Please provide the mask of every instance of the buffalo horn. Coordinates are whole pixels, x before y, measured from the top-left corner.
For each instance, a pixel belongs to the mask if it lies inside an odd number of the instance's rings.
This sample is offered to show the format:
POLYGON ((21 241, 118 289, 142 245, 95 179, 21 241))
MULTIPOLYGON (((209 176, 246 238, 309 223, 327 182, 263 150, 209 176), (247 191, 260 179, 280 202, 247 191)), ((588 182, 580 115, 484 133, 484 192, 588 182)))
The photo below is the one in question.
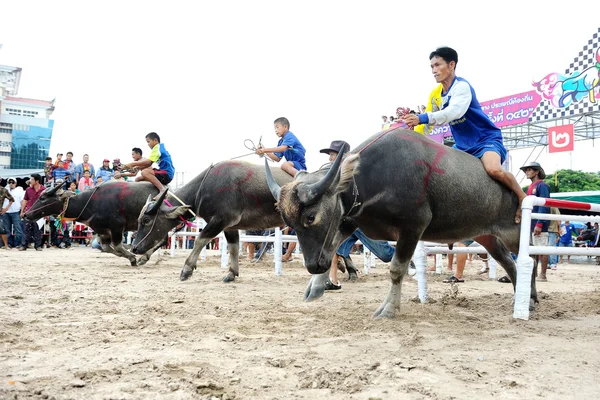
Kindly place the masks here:
POLYGON ((52 196, 58 192, 61 189, 62 185, 63 184, 59 184, 46 190, 46 195, 48 196, 52 196))
POLYGON ((265 158, 265 165, 266 171, 265 169, 268 186, 271 192, 276 201, 279 201, 279 197, 281 188, 274 178, 268 164, 266 157, 265 158))
POLYGON ((157 213, 165 198, 166 198, 168 189, 165 188, 160 194, 160 197, 153 203, 149 205, 147 211, 146 209, 146 214, 149 215, 153 215, 157 213))
POLYGON ((308 192, 306 198, 306 203, 310 204, 322 197, 332 184, 337 176, 344 154, 344 149, 342 148, 333 164, 328 172, 324 178, 319 181, 312 184, 308 185, 308 192))

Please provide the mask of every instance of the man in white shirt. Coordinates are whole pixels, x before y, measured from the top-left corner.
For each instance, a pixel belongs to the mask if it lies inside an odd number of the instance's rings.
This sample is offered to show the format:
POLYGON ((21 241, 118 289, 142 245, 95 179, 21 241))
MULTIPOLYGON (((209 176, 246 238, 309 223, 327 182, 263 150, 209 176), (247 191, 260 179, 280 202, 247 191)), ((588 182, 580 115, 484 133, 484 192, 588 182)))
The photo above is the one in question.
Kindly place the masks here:
MULTIPOLYGON (((16 248, 21 244, 22 236, 22 225, 20 215, 21 205, 24 195, 24 189, 16 185, 16 178, 9 178, 7 187, 6 188, 14 199, 14 201, 1 218, 3 218, 3 222, 8 234, 8 242, 11 247, 16 248)), ((6 198, 2 206, 4 209, 8 204, 8 200, 6 198)))

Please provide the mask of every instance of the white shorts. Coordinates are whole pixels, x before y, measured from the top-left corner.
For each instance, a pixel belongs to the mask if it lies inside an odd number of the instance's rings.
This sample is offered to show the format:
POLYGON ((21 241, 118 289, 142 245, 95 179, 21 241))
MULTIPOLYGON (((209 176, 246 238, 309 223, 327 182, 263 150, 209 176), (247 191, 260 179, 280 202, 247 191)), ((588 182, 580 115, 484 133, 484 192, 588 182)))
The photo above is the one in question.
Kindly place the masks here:
POLYGON ((542 232, 538 235, 534 235, 532 232, 532 241, 533 246, 548 246, 548 236, 549 238, 548 232, 542 232))

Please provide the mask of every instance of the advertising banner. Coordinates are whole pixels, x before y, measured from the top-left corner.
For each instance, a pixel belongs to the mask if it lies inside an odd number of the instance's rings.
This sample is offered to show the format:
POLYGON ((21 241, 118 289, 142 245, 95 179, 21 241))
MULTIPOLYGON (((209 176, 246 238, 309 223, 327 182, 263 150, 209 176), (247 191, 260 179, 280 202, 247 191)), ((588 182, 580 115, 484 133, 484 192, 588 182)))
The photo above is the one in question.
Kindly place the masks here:
POLYGON ((548 145, 549 153, 563 152, 574 151, 574 124, 569 124, 567 125, 557 126, 548 128, 548 145))
POLYGON ((486 101, 480 103, 483 111, 498 128, 502 128, 507 126, 527 123, 534 111, 541 101, 541 96, 534 90, 526 92, 497 99, 486 101))

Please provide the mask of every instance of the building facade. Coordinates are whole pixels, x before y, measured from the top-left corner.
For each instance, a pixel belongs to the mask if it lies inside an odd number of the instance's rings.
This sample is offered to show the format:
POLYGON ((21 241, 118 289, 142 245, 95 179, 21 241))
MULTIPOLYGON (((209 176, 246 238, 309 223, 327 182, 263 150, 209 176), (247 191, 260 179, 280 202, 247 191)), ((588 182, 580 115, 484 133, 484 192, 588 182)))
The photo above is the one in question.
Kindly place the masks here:
POLYGON ((54 101, 47 101, 17 97, 21 68, 4 66, 0 65, 0 169, 35 169, 42 168, 49 153, 54 123, 50 118, 54 110, 54 101))

